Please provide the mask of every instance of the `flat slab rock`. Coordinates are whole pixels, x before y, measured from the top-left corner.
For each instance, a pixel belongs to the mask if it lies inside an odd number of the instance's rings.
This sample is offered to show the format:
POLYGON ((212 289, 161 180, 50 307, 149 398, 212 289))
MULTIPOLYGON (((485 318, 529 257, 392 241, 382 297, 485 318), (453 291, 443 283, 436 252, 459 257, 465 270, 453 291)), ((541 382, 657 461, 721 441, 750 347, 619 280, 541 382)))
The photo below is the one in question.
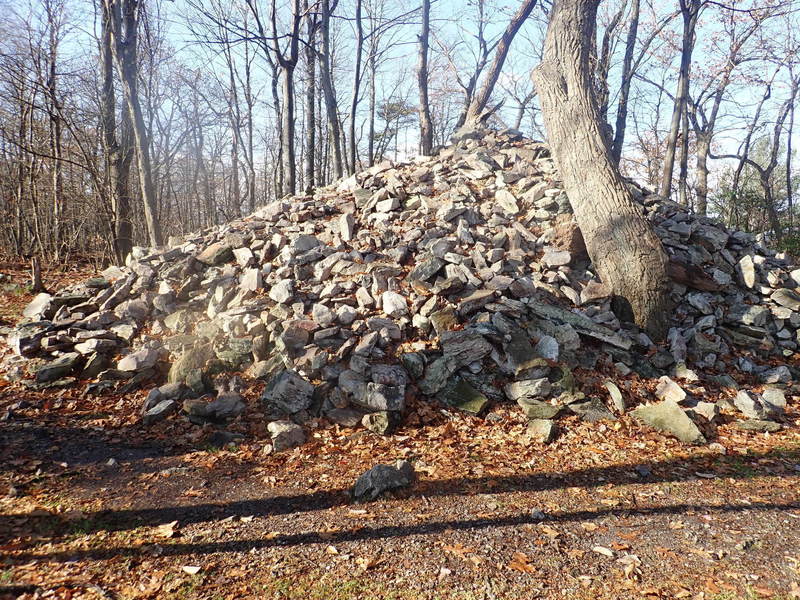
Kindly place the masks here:
POLYGON ((632 411, 633 416, 655 429, 672 434, 682 442, 690 444, 703 444, 707 441, 694 422, 689 418, 681 407, 673 400, 665 400, 659 403, 641 406, 632 411))

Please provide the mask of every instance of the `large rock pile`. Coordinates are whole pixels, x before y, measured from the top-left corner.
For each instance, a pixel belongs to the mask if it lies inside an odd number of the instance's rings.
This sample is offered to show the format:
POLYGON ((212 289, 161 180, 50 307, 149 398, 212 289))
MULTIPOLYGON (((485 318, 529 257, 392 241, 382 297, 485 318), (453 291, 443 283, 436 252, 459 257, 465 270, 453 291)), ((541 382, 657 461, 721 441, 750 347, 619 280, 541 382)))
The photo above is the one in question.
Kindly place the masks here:
MULTIPOLYGON (((397 165, 385 162, 310 195, 279 200, 240 220, 174 240, 164 249, 135 248, 125 268, 109 268, 102 276, 50 295, 42 293, 25 309, 25 319, 7 338, 18 357, 6 361, 5 369, 35 387, 70 384, 77 378, 92 381, 87 392, 153 387, 143 408, 146 424, 181 410, 193 421, 222 423, 246 410, 236 385, 223 384, 209 397, 216 374, 239 371, 268 381, 262 400, 286 448, 304 439, 292 425, 318 414, 348 426, 359 423, 383 433, 396 424, 412 391, 474 414, 505 398, 517 402, 532 420, 533 432, 544 440, 552 435, 552 419, 567 409, 590 420, 609 418, 628 407, 618 388, 609 381, 609 401, 585 397, 576 387, 570 368, 612 364, 622 376, 634 371, 647 378, 668 374, 691 381, 699 376, 734 387, 734 379, 710 373, 745 372, 768 384, 789 384, 793 370, 761 364, 766 357, 785 359, 797 351, 800 322, 800 270, 744 232, 733 231, 629 184, 671 257, 672 293, 676 306, 667 345, 658 348, 634 326, 620 322, 612 311, 608 290, 595 276, 546 146, 513 132, 462 131, 437 156, 397 165)), ((675 420, 716 417, 670 379, 659 384, 672 390, 639 417, 667 430, 675 420)), ((758 395, 728 406, 763 424, 779 414, 776 390, 772 402, 758 395)), ((686 441, 700 441, 703 436, 689 431, 686 441)))

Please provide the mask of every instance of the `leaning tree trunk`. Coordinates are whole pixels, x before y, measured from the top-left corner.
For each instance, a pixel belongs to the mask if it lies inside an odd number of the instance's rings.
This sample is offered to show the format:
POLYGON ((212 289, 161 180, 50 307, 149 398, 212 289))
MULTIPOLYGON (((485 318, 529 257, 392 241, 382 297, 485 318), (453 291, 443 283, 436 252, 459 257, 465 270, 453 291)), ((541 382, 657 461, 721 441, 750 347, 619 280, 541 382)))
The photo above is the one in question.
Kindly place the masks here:
POLYGON ((533 73, 551 149, 595 269, 600 278, 613 289, 615 309, 623 317, 631 317, 657 340, 664 337, 669 313, 667 289, 666 256, 660 241, 651 228, 627 188, 605 142, 598 106, 592 91, 591 48, 594 38, 598 0, 556 0, 551 14, 544 47, 543 60, 533 73))
MULTIPOLYGON (((488 116, 486 109, 496 83, 499 78, 509 50, 515 36, 529 16, 536 4, 536 0, 524 0, 508 24, 497 45, 492 63, 479 91, 472 97, 466 110, 465 124, 476 124, 488 116)), ((494 112, 499 106, 488 112, 494 112)))

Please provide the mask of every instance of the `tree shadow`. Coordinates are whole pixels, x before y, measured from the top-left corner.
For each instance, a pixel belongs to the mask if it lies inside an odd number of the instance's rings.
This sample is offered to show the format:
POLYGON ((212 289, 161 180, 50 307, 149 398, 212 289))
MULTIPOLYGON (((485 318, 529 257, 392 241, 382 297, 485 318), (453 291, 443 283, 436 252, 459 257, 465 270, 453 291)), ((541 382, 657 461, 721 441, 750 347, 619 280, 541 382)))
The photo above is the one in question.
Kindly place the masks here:
MULTIPOLYGON (((411 488, 396 494, 395 498, 465 496, 483 493, 497 494, 524 491, 534 492, 577 487, 590 489, 610 484, 661 483, 685 481, 713 475, 735 479, 744 479, 758 476, 800 479, 796 464, 800 459, 800 450, 778 450, 744 456, 718 456, 714 465, 709 465, 709 456, 686 459, 666 460, 648 464, 646 469, 635 463, 580 469, 568 472, 492 477, 422 480, 411 488)), ((271 496, 264 499, 139 509, 107 510, 85 514, 81 524, 81 533, 123 531, 177 521, 184 525, 217 520, 221 517, 264 517, 324 510, 349 504, 351 500, 347 489, 340 488, 301 494, 271 496)), ((325 540, 350 541, 436 533, 448 529, 471 529, 518 525, 537 521, 529 514, 491 519, 455 520, 409 526, 389 526, 358 529, 325 536, 325 540)), ((746 505, 680 504, 671 506, 622 508, 560 513, 549 516, 549 520, 569 522, 612 515, 675 514, 690 510, 701 510, 729 512, 800 509, 799 500, 785 503, 758 503, 746 505)), ((323 541, 318 533, 304 533, 267 539, 193 544, 183 543, 164 545, 165 554, 205 553, 246 550, 262 547, 296 545, 323 541)), ((115 547, 103 549, 45 554, 27 553, 15 555, 14 561, 48 558, 54 560, 95 559, 146 552, 142 548, 115 547)), ((10 540, 12 528, 24 517, 26 528, 33 530, 58 530, 59 517, 52 515, 24 515, 0 514, 0 542, 10 540)))

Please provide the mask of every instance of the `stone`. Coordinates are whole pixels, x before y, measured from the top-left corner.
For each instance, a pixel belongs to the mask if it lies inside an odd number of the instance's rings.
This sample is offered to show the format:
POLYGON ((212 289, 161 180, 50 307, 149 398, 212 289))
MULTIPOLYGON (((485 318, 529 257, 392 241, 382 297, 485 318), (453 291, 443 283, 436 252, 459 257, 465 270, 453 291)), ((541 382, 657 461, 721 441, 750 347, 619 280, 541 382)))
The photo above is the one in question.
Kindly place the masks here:
POLYGON ((609 393, 612 404, 617 412, 624 413, 626 409, 626 403, 622 394, 618 386, 613 381, 605 381, 604 384, 609 393))
POLYGON ((606 420, 609 421, 614 421, 616 418, 599 398, 592 398, 585 401, 571 402, 568 406, 569 410, 579 416, 584 420, 593 423, 606 420))
POLYGON ((179 357, 171 366, 168 375, 168 383, 183 383, 192 372, 196 370, 201 372, 206 368, 207 362, 213 358, 214 354, 211 345, 198 345, 190 348, 179 357))
POLYGON ((749 419, 765 419, 767 412, 759 399, 752 397, 747 391, 741 390, 737 394, 733 401, 734 406, 746 417, 749 419))
POLYGON ((756 277, 755 265, 752 256, 748 255, 744 255, 738 262, 736 266, 736 271, 740 281, 744 285, 749 289, 753 289, 755 287, 756 277))
POLYGON ((78 365, 82 356, 78 353, 66 353, 58 358, 48 362, 36 369, 35 376, 36 383, 40 384, 51 383, 73 372, 78 365))
POLYGON ((34 298, 25 308, 23 311, 23 317, 30 320, 38 321, 46 318, 56 312, 52 308, 53 295, 46 293, 39 293, 34 298))
POLYGON ((233 255, 240 267, 248 267, 255 259, 253 252, 250 248, 246 247, 242 247, 233 250, 233 255))
POLYGON ((782 425, 774 421, 755 419, 748 419, 746 420, 738 420, 736 423, 737 428, 747 431, 766 433, 773 433, 782 429, 782 425))
POLYGON ((565 250, 560 250, 550 249, 545 252, 541 260, 549 267, 556 267, 569 265, 572 260, 571 254, 565 250))
POLYGON ((445 265, 445 261, 435 257, 433 257, 428 259, 418 262, 416 266, 408 275, 408 279, 412 281, 427 281, 439 272, 445 265))
POLYGON ((667 376, 660 377, 655 391, 656 397, 660 400, 670 400, 679 403, 686 399, 686 393, 680 386, 667 376))
POLYGON ((142 421, 143 425, 148 426, 164 420, 169 416, 177 412, 178 410, 178 403, 170 399, 166 399, 159 402, 154 406, 145 412, 142 417, 142 421))
POLYGON ((758 376, 761 382, 766 384, 787 383, 792 382, 792 376, 791 372, 787 366, 782 365, 765 371, 758 376))
POLYGON ((545 398, 551 394, 552 388, 550 381, 546 378, 531 379, 516 381, 505 385, 503 389, 506 395, 510 400, 517 401, 522 399, 545 398))
POLYGON ((302 427, 290 421, 282 420, 268 423, 267 429, 271 438, 274 452, 279 452, 299 446, 305 443, 306 439, 306 434, 302 427))
POLYGON ((229 392, 224 394, 220 394, 216 399, 208 403, 206 408, 209 416, 214 419, 220 421, 225 421, 236 417, 244 413, 246 406, 243 398, 240 394, 233 392, 229 392))
POLYGON ((373 501, 385 492, 410 486, 415 478, 414 468, 408 461, 400 460, 393 465, 379 464, 359 476, 350 492, 355 501, 373 501))
POLYGON ((280 304, 287 304, 294 296, 294 281, 290 279, 282 279, 271 286, 268 295, 272 300, 280 304))
POLYGON ((196 256, 196 260, 206 265, 213 266, 222 264, 233 260, 234 257, 232 247, 224 242, 217 242, 205 248, 201 253, 196 256))
POLYGON ((540 337, 534 348, 534 353, 539 357, 548 360, 557 361, 559 356, 559 345, 557 340, 551 336, 545 335, 540 337))
POLYGON ((261 397, 262 401, 288 414, 293 414, 310 407, 313 399, 314 386, 293 370, 283 370, 271 378, 264 390, 261 397))
POLYGON ((796 312, 800 311, 800 294, 788 289, 784 288, 776 291, 772 294, 771 299, 778 304, 796 312))
POLYGON ((143 347, 137 351, 127 355, 120 360, 117 365, 117 369, 123 371, 140 371, 151 368, 158 362, 159 356, 159 352, 155 348, 143 347))
POLYGON ((465 329, 458 331, 449 331, 443 332, 440 336, 440 342, 444 356, 450 359, 458 367, 479 361, 492 352, 493 347, 481 334, 469 329, 465 329))
POLYGON ((664 400, 656 404, 642 405, 632 411, 632 415, 655 429, 672 434, 681 441, 688 444, 702 444, 706 442, 705 438, 692 420, 686 414, 674 400, 664 400))
POLYGON ((394 427, 394 420, 390 412, 384 411, 380 411, 363 415, 361 422, 365 428, 379 435, 388 435, 394 427))
POLYGON ((338 220, 339 228, 339 233, 343 241, 349 242, 353 240, 353 238, 355 227, 355 221, 351 213, 343 213, 338 220))
POLYGON ((782 414, 787 406, 785 395, 783 390, 778 388, 766 388, 761 394, 761 400, 769 412, 773 414, 782 414))
POLYGON ((469 414, 478 415, 485 409, 490 400, 482 393, 476 389, 468 382, 462 378, 458 378, 443 389, 441 397, 444 404, 451 406, 469 414))
POLYGON ((312 319, 323 328, 328 327, 334 323, 337 317, 336 313, 327 306, 320 303, 315 303, 312 308, 312 319))
POLYGON ((398 318, 408 314, 408 310, 405 298, 396 292, 386 291, 381 295, 381 302, 384 313, 392 317, 398 318))
POLYGON ((691 412, 702 417, 710 422, 714 421, 718 416, 720 412, 719 406, 716 403, 700 401, 691 407, 691 412))
POLYGON ((245 291, 257 291, 263 287, 262 278, 262 271, 258 268, 248 268, 250 269, 245 269, 241 277, 240 288, 245 291))
POLYGON ((526 432, 531 439, 537 442, 545 444, 550 443, 555 438, 556 432, 556 427, 554 421, 549 419, 532 419, 529 423, 526 432))
POLYGON ((562 407, 554 405, 542 400, 531 398, 519 398, 516 403, 522 408, 524 414, 530 419, 552 419, 558 416, 562 411, 562 407))
POLYGON ((405 407, 405 386, 399 386, 387 385, 370 382, 366 384, 363 395, 354 395, 353 400, 356 404, 373 411, 402 411, 405 407))
POLYGON ((500 189, 495 192, 495 200, 497 204, 507 216, 516 216, 520 211, 516 197, 512 193, 504 189, 500 189))

